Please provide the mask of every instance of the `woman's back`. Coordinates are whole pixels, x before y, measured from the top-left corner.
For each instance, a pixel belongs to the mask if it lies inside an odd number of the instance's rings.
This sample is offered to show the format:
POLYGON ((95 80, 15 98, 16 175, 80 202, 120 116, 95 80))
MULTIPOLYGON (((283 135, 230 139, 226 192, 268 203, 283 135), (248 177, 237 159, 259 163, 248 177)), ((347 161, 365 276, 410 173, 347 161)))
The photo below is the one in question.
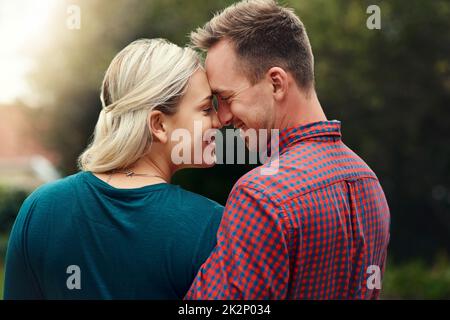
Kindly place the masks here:
POLYGON ((27 199, 21 209, 11 234, 7 257, 4 299, 180 299, 186 293, 198 269, 215 246, 217 229, 221 218, 223 207, 213 201, 173 185, 161 183, 133 189, 116 189, 96 177, 90 172, 81 172, 40 188, 27 199))

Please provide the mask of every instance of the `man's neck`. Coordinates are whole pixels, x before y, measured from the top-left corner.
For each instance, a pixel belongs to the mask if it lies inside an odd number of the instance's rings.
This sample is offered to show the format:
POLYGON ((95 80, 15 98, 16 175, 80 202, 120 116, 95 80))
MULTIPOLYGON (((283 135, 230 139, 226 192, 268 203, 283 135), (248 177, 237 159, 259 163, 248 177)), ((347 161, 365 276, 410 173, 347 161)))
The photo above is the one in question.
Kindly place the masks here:
POLYGON ((315 90, 313 90, 306 96, 298 91, 291 93, 286 99, 285 112, 278 122, 277 128, 280 129, 295 127, 321 121, 326 121, 327 119, 316 94, 315 90))

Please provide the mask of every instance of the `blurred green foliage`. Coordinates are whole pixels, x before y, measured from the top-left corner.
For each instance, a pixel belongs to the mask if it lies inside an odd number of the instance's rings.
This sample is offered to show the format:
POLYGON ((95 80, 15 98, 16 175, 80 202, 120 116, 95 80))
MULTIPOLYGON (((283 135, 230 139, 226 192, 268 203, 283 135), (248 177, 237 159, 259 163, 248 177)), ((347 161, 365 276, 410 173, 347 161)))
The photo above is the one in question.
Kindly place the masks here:
MULTIPOLYGON (((15 218, 23 202, 29 193, 29 190, 22 189, 18 188, 11 188, 4 186, 0 185, 0 235, 8 233, 11 229, 15 218)), ((2 244, 0 241, 0 256, 2 256, 2 244)))
POLYGON ((448 258, 445 254, 439 254, 432 266, 427 265, 421 260, 417 259, 406 264, 395 265, 395 264, 388 265, 385 274, 382 285, 383 285, 381 299, 450 299, 450 262, 448 258))
POLYGON ((23 202, 29 193, 29 190, 22 189, 18 188, 11 188, 4 186, 0 185, 0 301, 3 296, 3 288, 4 272, 3 268, 7 247, 8 240, 8 236, 14 222, 16 216, 23 202))
POLYGON ((0 300, 3 299, 4 278, 4 268, 6 249, 7 247, 8 235, 7 233, 0 233, 0 300))

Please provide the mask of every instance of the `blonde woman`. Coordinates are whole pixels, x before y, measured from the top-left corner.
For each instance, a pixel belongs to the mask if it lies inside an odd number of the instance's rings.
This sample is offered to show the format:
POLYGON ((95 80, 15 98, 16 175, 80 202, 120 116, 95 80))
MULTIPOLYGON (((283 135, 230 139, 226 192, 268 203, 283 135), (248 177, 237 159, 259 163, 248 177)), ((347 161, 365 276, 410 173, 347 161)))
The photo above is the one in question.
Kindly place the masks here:
POLYGON ((193 155, 195 142, 206 148, 213 146, 213 139, 206 139, 194 131, 194 124, 201 124, 202 133, 219 128, 220 124, 212 104, 209 84, 195 52, 188 48, 181 48, 162 39, 143 40, 132 42, 114 58, 105 75, 101 92, 102 109, 96 126, 92 142, 79 158, 80 172, 53 183, 40 187, 27 198, 20 211, 11 234, 7 254, 4 298, 10 299, 181 299, 188 289, 197 271, 215 246, 217 230, 223 209, 219 204, 170 184, 171 177, 177 170, 188 167, 208 167, 214 162, 214 154, 206 153, 199 164, 173 162, 173 150, 180 141, 174 141, 171 136, 180 128, 192 138, 186 140, 193 155))

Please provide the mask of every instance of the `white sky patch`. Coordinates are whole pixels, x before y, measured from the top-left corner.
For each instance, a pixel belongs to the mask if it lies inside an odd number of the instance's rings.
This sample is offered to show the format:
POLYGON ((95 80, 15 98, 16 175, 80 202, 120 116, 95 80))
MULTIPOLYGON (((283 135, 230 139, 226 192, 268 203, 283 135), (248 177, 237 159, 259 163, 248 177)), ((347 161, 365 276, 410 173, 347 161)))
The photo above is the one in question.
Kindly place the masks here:
POLYGON ((12 102, 17 98, 24 97, 30 90, 26 81, 26 76, 33 66, 33 54, 32 50, 33 46, 39 45, 39 38, 45 36, 46 27, 57 0, 0 0, 0 103, 5 103, 12 102))

